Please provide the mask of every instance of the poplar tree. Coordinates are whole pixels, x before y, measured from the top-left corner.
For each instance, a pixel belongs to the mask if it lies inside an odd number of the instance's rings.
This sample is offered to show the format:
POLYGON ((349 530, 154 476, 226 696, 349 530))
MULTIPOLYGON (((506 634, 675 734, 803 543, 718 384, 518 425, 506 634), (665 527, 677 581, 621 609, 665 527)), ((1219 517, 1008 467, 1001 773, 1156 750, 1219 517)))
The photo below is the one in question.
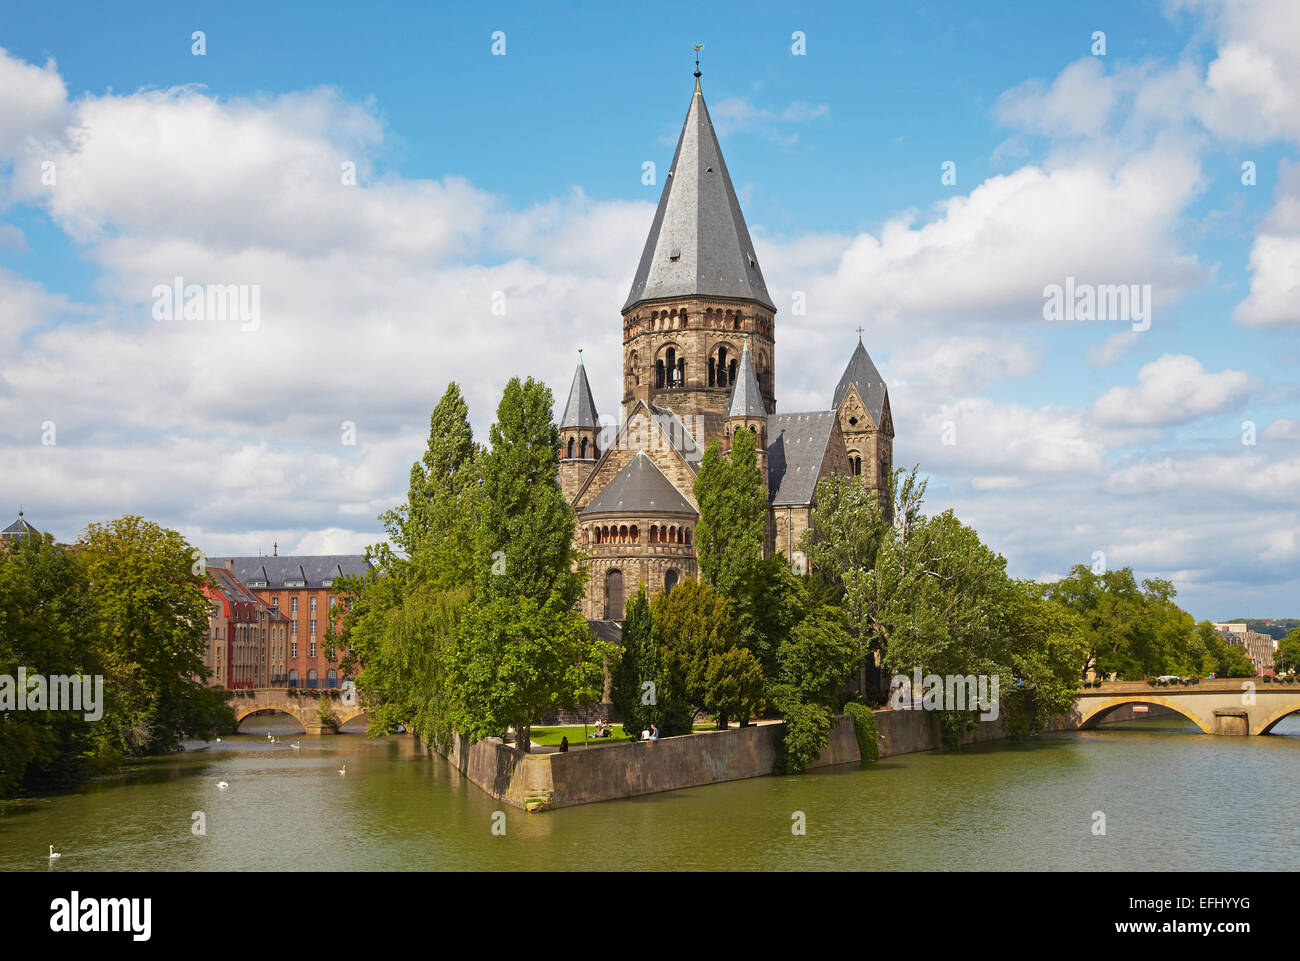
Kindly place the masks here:
POLYGON ((521 752, 529 751, 531 727, 545 714, 591 702, 601 695, 602 663, 617 664, 618 648, 598 639, 575 605, 582 591, 583 575, 575 571, 573 540, 576 518, 558 483, 559 432, 552 418, 553 394, 541 381, 512 379, 507 383, 490 436, 490 448, 481 456, 480 487, 473 505, 477 523, 474 596, 455 644, 446 659, 456 729, 473 739, 515 731, 515 744, 521 752))
POLYGON ((762 476, 756 461, 756 437, 751 431, 736 431, 730 452, 723 454, 715 443, 706 451, 693 489, 700 508, 700 519, 695 529, 699 567, 703 581, 727 598, 734 597, 747 574, 761 559, 765 538, 768 506, 762 476))

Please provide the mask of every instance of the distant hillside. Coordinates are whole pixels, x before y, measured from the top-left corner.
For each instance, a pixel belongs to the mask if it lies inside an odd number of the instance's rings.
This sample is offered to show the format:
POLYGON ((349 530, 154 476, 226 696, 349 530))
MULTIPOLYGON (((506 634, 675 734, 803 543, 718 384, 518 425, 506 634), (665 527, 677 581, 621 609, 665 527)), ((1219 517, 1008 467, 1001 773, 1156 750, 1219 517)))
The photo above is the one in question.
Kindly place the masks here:
POLYGON ((1276 639, 1282 639, 1291 630, 1300 626, 1300 618, 1251 619, 1238 617, 1226 619, 1217 623, 1237 623, 1246 622, 1248 630, 1268 635, 1276 639), (1266 620, 1271 621, 1271 624, 1265 624, 1266 620))

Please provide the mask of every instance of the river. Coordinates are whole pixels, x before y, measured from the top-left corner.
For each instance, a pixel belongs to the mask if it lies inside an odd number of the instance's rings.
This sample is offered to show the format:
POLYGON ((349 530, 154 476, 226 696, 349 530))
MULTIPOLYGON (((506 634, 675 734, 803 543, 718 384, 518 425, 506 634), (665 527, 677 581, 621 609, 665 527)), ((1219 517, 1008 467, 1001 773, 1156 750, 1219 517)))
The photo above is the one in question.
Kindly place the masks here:
POLYGON ((409 736, 375 740, 355 734, 316 738, 300 737, 289 718, 256 717, 247 729, 279 731, 280 743, 270 743, 264 733, 245 733, 177 755, 138 762, 65 795, 0 802, 0 870, 85 871, 725 869, 748 870, 1297 870, 1300 862, 1300 717, 1292 716, 1266 737, 1203 736, 1180 720, 1152 720, 939 753, 912 754, 795 777, 768 777, 530 815, 500 804, 459 776, 443 759, 426 757, 409 736), (494 811, 505 811, 505 835, 493 834, 494 811), (807 834, 792 834, 795 812, 803 812, 807 834), (1094 834, 1095 811, 1105 816, 1105 834, 1094 834), (50 863, 49 843, 63 856, 50 863), (205 833, 193 832, 200 811, 205 833))

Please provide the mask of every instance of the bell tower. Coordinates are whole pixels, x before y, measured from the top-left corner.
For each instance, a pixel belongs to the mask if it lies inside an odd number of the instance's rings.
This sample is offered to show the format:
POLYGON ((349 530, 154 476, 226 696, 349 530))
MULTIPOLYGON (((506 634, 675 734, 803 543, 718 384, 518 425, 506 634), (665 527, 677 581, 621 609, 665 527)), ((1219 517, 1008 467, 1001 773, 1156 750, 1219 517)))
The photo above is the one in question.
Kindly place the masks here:
POLYGON ((685 421, 703 447, 723 438, 733 385, 737 382, 746 340, 761 402, 767 413, 775 413, 774 370, 774 322, 776 309, 769 294, 700 88, 698 68, 694 92, 628 299, 623 308, 624 406, 632 404, 636 395, 648 393, 654 406, 669 408, 685 421))

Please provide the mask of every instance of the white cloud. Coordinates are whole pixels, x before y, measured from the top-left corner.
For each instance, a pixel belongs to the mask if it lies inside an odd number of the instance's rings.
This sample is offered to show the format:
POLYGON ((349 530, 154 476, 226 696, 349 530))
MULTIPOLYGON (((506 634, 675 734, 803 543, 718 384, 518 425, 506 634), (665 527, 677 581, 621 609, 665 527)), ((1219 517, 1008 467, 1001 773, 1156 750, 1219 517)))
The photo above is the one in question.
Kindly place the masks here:
POLYGON ((1113 334, 1101 345, 1090 349, 1085 356, 1086 362, 1092 367, 1106 367, 1112 365, 1122 358, 1136 345, 1138 338, 1138 332, 1130 330, 1113 334))
POLYGON ((1226 370, 1219 373, 1207 373, 1198 359, 1185 355, 1165 355, 1141 368, 1136 387, 1113 386, 1094 403, 1093 414, 1100 423, 1120 426, 1145 427, 1168 425, 1223 411, 1241 402, 1255 385, 1244 371, 1226 370))

